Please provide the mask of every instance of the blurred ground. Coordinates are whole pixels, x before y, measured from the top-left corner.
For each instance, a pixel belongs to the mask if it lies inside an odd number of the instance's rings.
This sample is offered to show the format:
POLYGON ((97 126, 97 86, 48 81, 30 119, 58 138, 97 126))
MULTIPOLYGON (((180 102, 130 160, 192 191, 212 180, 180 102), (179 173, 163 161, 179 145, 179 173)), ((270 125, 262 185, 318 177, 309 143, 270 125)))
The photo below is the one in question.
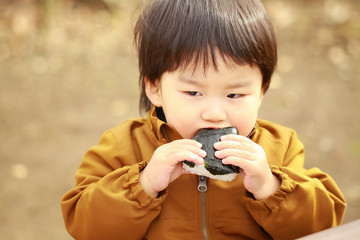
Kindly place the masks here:
MULTIPOLYGON (((114 0, 63 1, 49 0, 18 0, 14 1, 0 0, 0 226, 1 238, 9 240, 36 239, 47 239, 58 240, 71 239, 64 227, 60 209, 60 197, 74 185, 74 173, 87 149, 97 143, 102 132, 121 123, 125 119, 138 116, 138 76, 136 56, 133 49, 131 28, 135 19, 132 14, 138 1, 114 0)), ((316 166, 329 173, 341 188, 348 202, 348 207, 345 222, 360 218, 360 131, 359 127, 360 113, 358 109, 360 102, 360 2, 355 0, 338 1, 334 0, 266 0, 265 2, 275 26, 279 45, 279 63, 271 88, 265 97, 260 116, 293 128, 297 131, 306 148, 306 168, 316 166)))

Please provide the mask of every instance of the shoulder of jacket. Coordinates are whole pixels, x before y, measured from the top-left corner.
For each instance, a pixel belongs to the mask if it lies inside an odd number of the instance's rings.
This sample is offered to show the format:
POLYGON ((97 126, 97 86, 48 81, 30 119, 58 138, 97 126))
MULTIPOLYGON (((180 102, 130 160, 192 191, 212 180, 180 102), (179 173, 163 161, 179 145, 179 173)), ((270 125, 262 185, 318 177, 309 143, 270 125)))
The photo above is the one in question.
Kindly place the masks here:
POLYGON ((270 121, 262 120, 257 120, 256 132, 254 138, 255 142, 262 146, 267 155, 268 162, 277 166, 285 166, 289 165, 294 158, 294 156, 301 155, 303 151, 303 145, 297 136, 296 132, 292 129, 270 121))
POLYGON ((138 146, 140 142, 145 143, 144 139, 147 139, 151 138, 151 130, 147 126, 145 119, 137 118, 127 120, 120 124, 112 128, 107 130, 103 133, 101 137, 98 145, 101 146, 106 147, 108 152, 109 151, 115 152, 119 155, 121 155, 120 152, 126 154, 133 151, 134 147, 138 146))
POLYGON ((260 136, 273 137, 273 138, 285 140, 290 139, 297 136, 296 131, 290 128, 271 121, 260 119, 257 120, 257 125, 256 129, 258 133, 260 136))
POLYGON ((146 126, 146 119, 142 118, 134 118, 126 120, 125 121, 115 127, 109 130, 116 131, 127 129, 130 129, 144 126, 145 124, 146 126))
POLYGON ((134 134, 134 131, 138 131, 143 132, 146 127, 146 119, 140 118, 134 118, 125 121, 118 125, 112 128, 105 131, 104 135, 112 135, 117 139, 121 139, 125 138, 130 137, 134 134))
POLYGON ((123 121, 121 124, 111 129, 115 131, 119 129, 123 129, 134 128, 141 127, 146 125, 146 121, 148 121, 144 118, 140 118, 141 117, 137 118, 133 118, 123 121))

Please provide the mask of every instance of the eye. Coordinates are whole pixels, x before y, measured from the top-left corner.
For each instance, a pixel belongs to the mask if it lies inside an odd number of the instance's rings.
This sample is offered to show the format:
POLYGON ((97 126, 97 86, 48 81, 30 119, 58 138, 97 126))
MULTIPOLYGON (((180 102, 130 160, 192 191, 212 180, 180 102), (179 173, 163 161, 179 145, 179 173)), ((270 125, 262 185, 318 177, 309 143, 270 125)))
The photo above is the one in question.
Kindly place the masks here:
POLYGON ((201 96, 201 93, 196 91, 187 91, 186 93, 191 96, 201 96))
POLYGON ((232 99, 239 98, 243 96, 243 94, 230 94, 228 95, 227 96, 227 97, 232 99))

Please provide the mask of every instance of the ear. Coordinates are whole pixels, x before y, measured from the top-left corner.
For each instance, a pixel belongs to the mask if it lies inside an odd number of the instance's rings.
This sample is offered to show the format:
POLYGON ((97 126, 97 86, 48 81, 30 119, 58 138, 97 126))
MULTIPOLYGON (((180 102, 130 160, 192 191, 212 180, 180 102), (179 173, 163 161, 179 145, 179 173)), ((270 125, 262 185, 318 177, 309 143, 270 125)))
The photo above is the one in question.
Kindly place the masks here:
POLYGON ((265 93, 264 88, 261 89, 261 90, 259 102, 258 106, 258 110, 261 106, 264 95, 264 91, 265 93))
POLYGON ((153 84, 146 76, 145 78, 145 91, 148 98, 151 102, 151 103, 157 107, 161 107, 162 105, 161 91, 161 87, 160 80, 156 80, 153 84))

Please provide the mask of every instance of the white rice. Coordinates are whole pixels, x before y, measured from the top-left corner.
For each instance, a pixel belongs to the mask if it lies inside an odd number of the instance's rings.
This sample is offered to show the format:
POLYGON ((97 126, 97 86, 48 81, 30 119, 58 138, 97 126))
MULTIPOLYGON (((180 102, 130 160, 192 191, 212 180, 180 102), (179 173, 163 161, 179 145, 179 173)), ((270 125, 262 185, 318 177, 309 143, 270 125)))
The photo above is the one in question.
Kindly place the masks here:
POLYGON ((234 180, 237 175, 237 173, 231 173, 223 175, 214 175, 209 172, 204 166, 205 165, 197 165, 196 163, 194 167, 191 167, 184 163, 182 163, 184 169, 189 172, 195 174, 208 177, 214 179, 223 180, 221 181, 226 181, 230 182, 230 181, 234 180))

